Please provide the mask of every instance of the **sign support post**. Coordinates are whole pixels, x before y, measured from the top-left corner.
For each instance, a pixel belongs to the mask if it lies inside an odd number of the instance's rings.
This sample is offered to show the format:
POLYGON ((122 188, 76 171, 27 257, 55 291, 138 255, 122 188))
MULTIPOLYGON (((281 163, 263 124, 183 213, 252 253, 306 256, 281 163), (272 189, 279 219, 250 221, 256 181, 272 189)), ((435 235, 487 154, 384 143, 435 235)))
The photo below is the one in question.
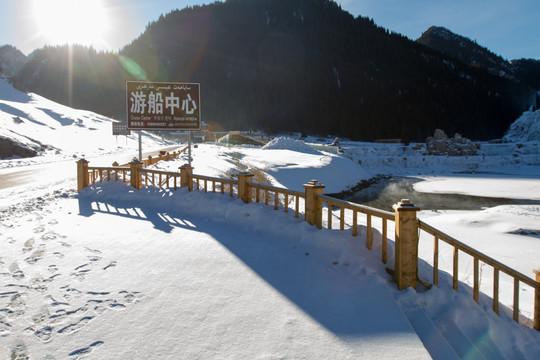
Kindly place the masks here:
POLYGON ((139 154, 139 161, 143 162, 142 161, 142 132, 140 129, 138 132, 138 138, 139 154))
POLYGON ((192 131, 188 131, 187 134, 188 132, 188 163, 191 168, 192 165, 192 159, 191 155, 192 145, 192 131))

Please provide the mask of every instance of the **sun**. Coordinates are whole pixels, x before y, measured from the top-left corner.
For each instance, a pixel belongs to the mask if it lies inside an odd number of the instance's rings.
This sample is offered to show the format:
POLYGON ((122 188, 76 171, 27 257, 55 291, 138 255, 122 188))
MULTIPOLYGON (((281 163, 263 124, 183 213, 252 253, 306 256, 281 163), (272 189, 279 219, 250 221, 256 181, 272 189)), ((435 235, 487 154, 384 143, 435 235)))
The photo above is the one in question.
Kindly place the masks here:
POLYGON ((106 43, 106 35, 109 28, 109 22, 107 10, 102 0, 33 0, 33 6, 34 16, 39 33, 49 44, 67 44, 94 45, 100 47, 106 43))

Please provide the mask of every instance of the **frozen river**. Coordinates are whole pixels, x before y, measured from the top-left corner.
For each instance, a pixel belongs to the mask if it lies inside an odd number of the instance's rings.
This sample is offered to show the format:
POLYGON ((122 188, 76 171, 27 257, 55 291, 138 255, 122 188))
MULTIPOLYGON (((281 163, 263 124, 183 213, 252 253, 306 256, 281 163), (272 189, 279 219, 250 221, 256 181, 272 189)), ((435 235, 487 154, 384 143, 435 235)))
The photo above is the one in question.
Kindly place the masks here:
POLYGON ((425 210, 478 210, 501 205, 524 204, 531 204, 540 205, 540 178, 528 177, 516 175, 491 175, 487 177, 481 174, 473 175, 462 175, 439 177, 434 176, 428 177, 406 177, 384 178, 346 198, 347 200, 390 211, 393 204, 399 199, 408 198, 417 206, 425 210))

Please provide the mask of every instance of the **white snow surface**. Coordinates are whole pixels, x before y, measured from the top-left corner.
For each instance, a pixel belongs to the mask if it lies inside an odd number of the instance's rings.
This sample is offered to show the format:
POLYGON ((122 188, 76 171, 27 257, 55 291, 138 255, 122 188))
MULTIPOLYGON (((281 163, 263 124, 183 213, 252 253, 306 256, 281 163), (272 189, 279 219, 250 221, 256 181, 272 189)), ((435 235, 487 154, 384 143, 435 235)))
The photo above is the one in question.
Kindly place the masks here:
MULTIPOLYGON (((259 204, 245 204, 237 198, 212 192, 146 188, 136 191, 122 182, 103 182, 76 193, 75 161, 84 155, 92 165, 106 165, 136 153, 135 137, 115 139, 110 132, 112 120, 86 111, 70 109, 34 95, 17 92, 0 79, 0 130, 16 129, 19 134, 58 149, 33 159, 0 159, 0 179, 48 164, 59 174, 35 177, 29 187, 27 183, 0 188, 0 359, 313 359, 428 359, 540 359, 540 333, 511 320, 513 282, 501 274, 501 316, 491 310, 492 271, 481 264, 480 305, 472 301, 472 259, 459 256, 459 292, 452 291, 452 248, 440 245, 440 287, 398 290, 385 267, 393 268, 393 242, 389 240, 389 258, 386 266, 381 261, 381 226, 374 220, 374 245, 371 251, 365 247, 365 217, 359 216, 359 237, 351 236, 352 215, 347 215, 345 231, 314 228, 293 214, 259 204), (13 125, 14 115, 25 121, 13 125)), ((340 191, 377 174, 423 177, 416 190, 537 200, 540 169, 536 144, 481 144, 481 155, 467 158, 427 157, 411 146, 371 144, 341 141, 344 156, 318 151, 289 139, 277 139, 267 148, 200 144, 193 152, 194 173, 220 177, 243 170, 261 170, 273 185, 298 190, 312 178, 325 184, 325 193, 340 191)), ((422 211, 419 218, 530 277, 540 254, 540 205, 501 205, 477 211, 422 211)), ((420 240, 419 277, 430 282, 432 274, 433 238, 424 234, 420 240)), ((534 291, 526 286, 520 287, 520 316, 530 325, 534 291)), ((175 171, 188 160, 186 156, 158 164, 154 167, 175 171)), ((171 145, 147 134, 145 148, 171 145)), ((395 231, 391 222, 387 233, 395 231)))
POLYGON ((528 111, 526 112, 512 124, 510 128, 504 138, 506 141, 513 142, 540 142, 540 109, 534 111, 528 111))

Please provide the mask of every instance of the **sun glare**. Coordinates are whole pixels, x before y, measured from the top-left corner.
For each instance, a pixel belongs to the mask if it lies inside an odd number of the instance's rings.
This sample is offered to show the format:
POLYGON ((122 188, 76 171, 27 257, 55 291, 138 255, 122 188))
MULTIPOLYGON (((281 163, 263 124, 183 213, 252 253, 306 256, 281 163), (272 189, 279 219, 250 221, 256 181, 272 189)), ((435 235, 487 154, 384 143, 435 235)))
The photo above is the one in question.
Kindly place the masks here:
POLYGON ((62 44, 103 45, 106 41, 105 37, 109 26, 109 22, 106 9, 102 0, 33 0, 33 6, 34 14, 40 35, 44 37, 50 44, 62 44))

